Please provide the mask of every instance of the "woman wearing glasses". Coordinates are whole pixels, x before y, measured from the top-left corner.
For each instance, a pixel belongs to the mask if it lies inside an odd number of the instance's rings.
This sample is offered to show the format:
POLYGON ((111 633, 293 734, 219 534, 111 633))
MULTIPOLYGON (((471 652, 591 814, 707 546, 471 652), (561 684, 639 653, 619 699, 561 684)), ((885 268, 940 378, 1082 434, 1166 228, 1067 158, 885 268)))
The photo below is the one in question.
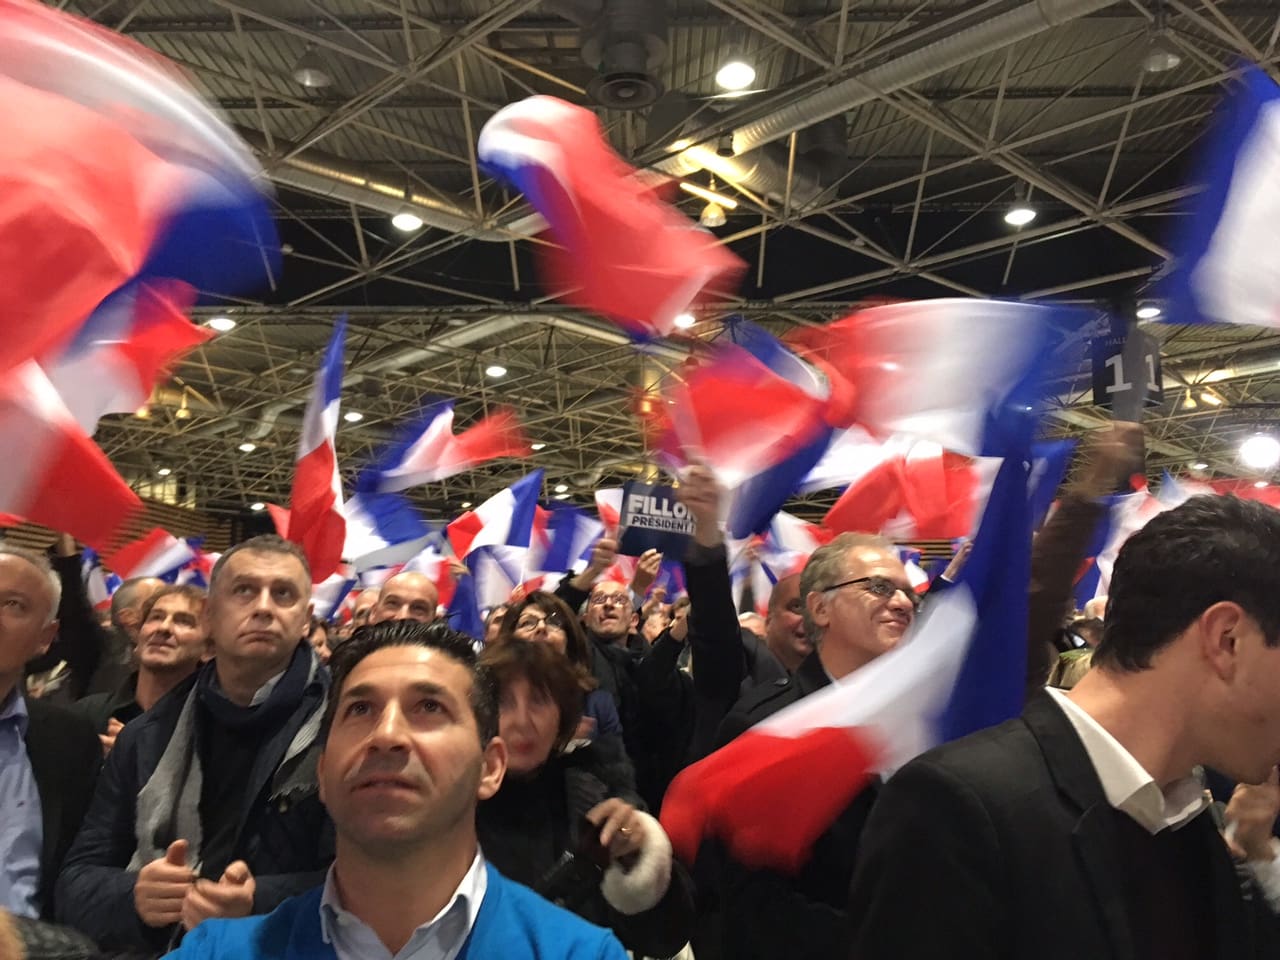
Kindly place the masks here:
POLYGON ((566 656, 573 669, 583 696, 582 715, 575 735, 580 739, 616 738, 620 748, 623 729, 613 698, 605 691, 598 688, 598 681, 593 677, 590 645, 579 622, 565 602, 553 594, 541 591, 533 591, 511 606, 503 617, 496 644, 500 645, 515 640, 548 644, 566 656))

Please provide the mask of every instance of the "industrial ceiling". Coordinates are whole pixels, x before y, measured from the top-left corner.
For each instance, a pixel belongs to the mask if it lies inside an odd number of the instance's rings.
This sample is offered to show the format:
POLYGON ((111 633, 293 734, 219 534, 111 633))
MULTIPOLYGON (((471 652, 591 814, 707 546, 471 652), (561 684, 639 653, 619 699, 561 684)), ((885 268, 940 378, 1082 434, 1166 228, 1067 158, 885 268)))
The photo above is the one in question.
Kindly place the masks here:
MULTIPOLYGON (((339 456, 350 474, 430 400, 456 397, 460 425, 501 403, 517 407, 539 448, 524 463, 503 461, 414 493, 432 516, 452 514, 538 465, 575 500, 650 469, 636 415, 637 402, 711 340, 732 335, 731 317, 742 316, 776 331, 833 320, 865 301, 958 295, 1054 300, 1125 312, 1149 300, 1197 186, 1191 179, 1214 106, 1247 59, 1276 74, 1280 13, 1273 0, 676 0, 243 0, 65 0, 57 5, 120 31, 180 64, 258 152, 270 179, 285 255, 283 273, 254 298, 198 308, 197 320, 229 316, 237 325, 187 357, 153 399, 148 417, 106 417, 96 439, 141 493, 211 511, 243 511, 252 501, 286 502, 310 378, 336 315, 349 314, 345 410, 363 415, 339 429, 339 456), (594 107, 615 149, 632 164, 715 188, 738 202, 714 233, 750 265, 738 296, 707 304, 684 334, 638 352, 610 324, 556 302, 534 271, 537 223, 526 204, 476 167, 477 132, 498 108, 536 92, 594 107), (730 54, 752 63, 757 75, 747 91, 727 96, 714 77, 730 54), (1020 229, 1003 220, 1014 199, 1032 204, 1039 215, 1020 229), (425 222, 416 232, 397 231, 390 217, 408 210, 425 222)), ((1255 328, 1149 325, 1164 346, 1165 402, 1149 415, 1151 466, 1244 476, 1235 454, 1240 438, 1271 419, 1280 400, 1280 334, 1255 328)), ((1093 403, 1084 357, 1058 389, 1049 421, 1052 431, 1075 435, 1108 419, 1093 403)), ((695 219, 706 201, 681 192, 678 202, 695 219)), ((811 513, 825 502, 819 495, 798 506, 811 513)))

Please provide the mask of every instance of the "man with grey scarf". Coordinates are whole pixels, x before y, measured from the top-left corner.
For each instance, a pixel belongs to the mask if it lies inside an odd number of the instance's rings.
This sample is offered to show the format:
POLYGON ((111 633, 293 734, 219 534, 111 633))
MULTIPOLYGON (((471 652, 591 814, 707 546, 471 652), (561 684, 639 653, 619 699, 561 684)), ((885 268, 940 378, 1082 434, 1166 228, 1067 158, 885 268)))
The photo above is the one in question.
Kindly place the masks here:
POLYGON ((311 616, 309 567, 299 548, 277 536, 259 536, 229 549, 213 568, 203 619, 216 657, 122 730, 103 770, 92 806, 58 877, 58 918, 94 938, 103 949, 159 954, 205 919, 267 913, 288 897, 319 884, 333 856, 333 831, 317 795, 315 765, 320 746, 317 739, 330 680, 305 639, 311 616))

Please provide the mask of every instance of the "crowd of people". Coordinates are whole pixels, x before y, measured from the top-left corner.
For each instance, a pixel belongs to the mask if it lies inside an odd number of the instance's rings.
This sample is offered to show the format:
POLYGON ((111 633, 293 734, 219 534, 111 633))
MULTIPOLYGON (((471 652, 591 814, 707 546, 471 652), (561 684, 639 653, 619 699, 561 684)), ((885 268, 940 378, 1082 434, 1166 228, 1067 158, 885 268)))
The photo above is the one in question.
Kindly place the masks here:
POLYGON ((912 585, 895 545, 876 534, 841 533, 774 584, 763 615, 735 604, 721 519, 724 494, 709 470, 689 468, 678 488, 695 528, 683 560, 687 597, 651 590, 660 557, 646 554, 631 585, 602 578, 618 551, 607 537, 553 592, 532 591, 488 612, 483 637, 460 634, 441 613, 436 583, 422 573, 402 572, 356 597, 349 621, 330 624, 312 617, 310 568, 301 548, 272 534, 243 541, 220 555, 206 590, 137 578, 116 590, 105 626, 89 610, 74 542, 62 537, 50 555, 0 543, 0 956, 445 958, 476 957, 918 958, 933 957, 1264 957, 1280 948, 1280 850, 1273 834, 1280 807, 1280 589, 1280 511, 1229 497, 1198 497, 1153 519, 1120 550, 1105 603, 1073 611, 1072 584, 1104 510, 1103 499, 1142 467, 1142 432, 1123 423, 1098 435, 1033 543, 1023 716, 931 751, 858 793, 792 872, 743 862, 714 836, 682 863, 658 818, 676 775, 777 712, 845 679, 909 640, 919 611, 963 578, 967 546, 923 592, 912 585))

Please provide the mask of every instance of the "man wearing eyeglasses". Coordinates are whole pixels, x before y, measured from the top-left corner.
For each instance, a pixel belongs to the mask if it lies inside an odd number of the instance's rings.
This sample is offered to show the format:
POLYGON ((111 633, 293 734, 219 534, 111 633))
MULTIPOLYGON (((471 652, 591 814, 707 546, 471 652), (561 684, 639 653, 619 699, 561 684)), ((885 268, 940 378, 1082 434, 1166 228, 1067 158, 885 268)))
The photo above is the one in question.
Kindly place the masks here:
MULTIPOLYGON (((920 602, 893 545, 882 537, 845 532, 813 553, 800 576, 798 591, 806 633, 815 647, 790 677, 748 692, 720 725, 719 740, 721 746, 761 720, 858 669, 897 646, 912 623, 920 602)), ((873 788, 863 791, 814 846, 810 860, 795 877, 772 871, 749 869, 716 851, 722 862, 723 956, 738 958, 826 958, 840 955, 847 925, 846 901, 861 829, 877 791, 873 788)))

